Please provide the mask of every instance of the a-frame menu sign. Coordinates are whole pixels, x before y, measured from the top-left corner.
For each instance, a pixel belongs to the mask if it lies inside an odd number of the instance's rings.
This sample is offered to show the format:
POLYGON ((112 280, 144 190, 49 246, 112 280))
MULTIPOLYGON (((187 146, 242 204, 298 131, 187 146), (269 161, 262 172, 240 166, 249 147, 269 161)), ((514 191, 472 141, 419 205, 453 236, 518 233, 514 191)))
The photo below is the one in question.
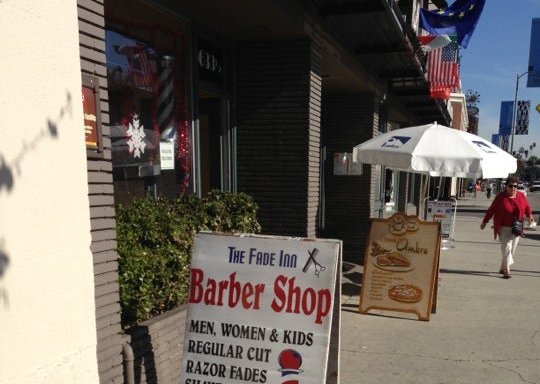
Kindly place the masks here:
POLYGON ((416 216, 397 213, 387 219, 372 219, 364 261, 364 268, 360 298, 359 313, 367 313, 374 309, 411 313, 417 315, 419 320, 429 321, 431 313, 435 313, 440 249, 440 223, 423 221, 416 216))

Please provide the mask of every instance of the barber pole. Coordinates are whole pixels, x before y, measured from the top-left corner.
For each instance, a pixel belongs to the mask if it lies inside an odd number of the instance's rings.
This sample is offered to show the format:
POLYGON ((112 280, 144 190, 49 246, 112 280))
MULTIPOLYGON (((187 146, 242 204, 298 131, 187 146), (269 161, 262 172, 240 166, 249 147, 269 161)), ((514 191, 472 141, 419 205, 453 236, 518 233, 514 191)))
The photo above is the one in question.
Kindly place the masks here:
POLYGON ((159 62, 158 90, 157 101, 157 120, 162 139, 170 139, 174 137, 175 131, 173 125, 174 93, 174 59, 170 56, 163 56, 159 62))

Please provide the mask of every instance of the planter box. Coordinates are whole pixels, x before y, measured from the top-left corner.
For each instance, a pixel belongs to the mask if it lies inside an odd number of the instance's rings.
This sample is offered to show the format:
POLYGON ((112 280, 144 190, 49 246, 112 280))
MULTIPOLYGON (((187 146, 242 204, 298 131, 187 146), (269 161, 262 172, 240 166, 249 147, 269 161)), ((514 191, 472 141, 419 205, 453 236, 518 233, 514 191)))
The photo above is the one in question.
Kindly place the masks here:
POLYGON ((136 384, 178 384, 180 379, 180 373, 185 329, 186 309, 185 305, 141 323, 126 330, 126 333, 134 355, 134 375, 136 384))

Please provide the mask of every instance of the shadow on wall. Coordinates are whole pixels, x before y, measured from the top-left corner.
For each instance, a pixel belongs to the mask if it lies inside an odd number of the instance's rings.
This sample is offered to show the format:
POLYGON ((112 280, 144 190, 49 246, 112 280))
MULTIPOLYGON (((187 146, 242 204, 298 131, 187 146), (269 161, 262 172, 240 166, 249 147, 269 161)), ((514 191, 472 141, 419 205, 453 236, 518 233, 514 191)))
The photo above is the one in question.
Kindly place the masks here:
MULTIPOLYGON (((15 186, 16 179, 23 176, 23 162, 27 154, 36 149, 41 142, 46 139, 58 139, 58 123, 63 120, 66 115, 72 116, 72 96, 70 92, 66 92, 66 99, 64 105, 60 109, 57 117, 53 120, 49 118, 46 122, 45 126, 30 140, 23 139, 19 153, 10 161, 5 158, 4 154, 0 153, 0 194, 5 193, 11 193, 15 186)), ((0 237, 0 283, 10 263, 10 258, 6 250, 5 239, 0 237)), ((8 297, 5 288, 0 285, 0 302, 4 307, 8 306, 8 297)))
POLYGON ((12 161, 7 161, 2 153, 0 153, 0 193, 4 191, 10 192, 13 188, 15 183, 15 177, 22 177, 22 163, 27 154, 33 150, 45 139, 49 138, 54 139, 58 139, 58 123, 63 120, 64 116, 67 114, 72 115, 72 98, 71 93, 67 92, 65 104, 60 110, 57 117, 53 120, 47 118, 46 126, 39 131, 34 138, 29 141, 23 140, 20 151, 14 158, 12 161))
MULTIPOLYGON (((9 264, 9 259, 5 251, 4 246, 4 239, 0 237, 0 282, 1 281, 6 270, 9 264)), ((0 285, 0 309, 3 307, 8 307, 9 305, 8 299, 6 291, 1 284, 0 285)))

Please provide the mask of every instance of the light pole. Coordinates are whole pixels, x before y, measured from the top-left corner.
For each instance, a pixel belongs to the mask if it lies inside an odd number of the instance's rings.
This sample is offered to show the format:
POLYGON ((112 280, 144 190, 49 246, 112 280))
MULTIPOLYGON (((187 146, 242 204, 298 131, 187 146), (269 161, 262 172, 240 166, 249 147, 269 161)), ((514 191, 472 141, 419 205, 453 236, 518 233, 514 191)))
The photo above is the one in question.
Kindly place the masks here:
POLYGON ((513 155, 513 148, 514 138, 516 127, 517 121, 517 99, 518 95, 519 83, 520 78, 532 71, 527 71, 520 74, 518 74, 516 78, 516 82, 515 97, 513 107, 512 125, 511 134, 511 140, 510 151, 509 153, 513 155))

